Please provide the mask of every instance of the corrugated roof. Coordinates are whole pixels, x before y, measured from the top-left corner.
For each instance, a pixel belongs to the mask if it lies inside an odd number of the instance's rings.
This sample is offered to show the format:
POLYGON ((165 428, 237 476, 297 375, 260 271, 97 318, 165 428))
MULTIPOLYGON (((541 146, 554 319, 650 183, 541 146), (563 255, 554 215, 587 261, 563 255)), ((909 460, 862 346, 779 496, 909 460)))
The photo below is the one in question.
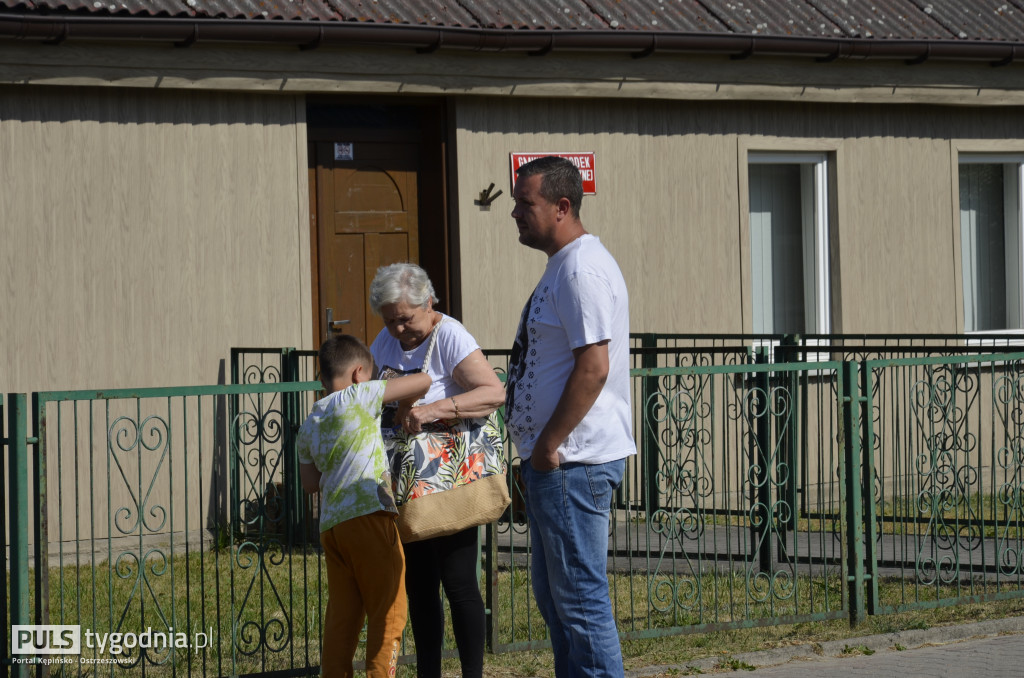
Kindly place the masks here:
POLYGON ((631 30, 662 31, 705 33, 721 33, 728 32, 728 28, 697 0, 636 0, 626 3, 616 0, 591 0, 589 4, 604 21, 612 28, 631 30))
POLYGON ((908 39, 938 40, 955 38, 954 34, 948 31, 928 13, 922 11, 920 7, 911 0, 888 0, 876 3, 852 2, 848 0, 809 0, 816 8, 842 29, 847 36, 855 38, 908 39))
POLYGON ((38 16, 75 15, 96 18, 135 18, 222 19, 238 21, 337 22, 371 25, 395 25, 516 31, 536 29, 580 33, 608 30, 647 33, 669 33, 699 36, 756 36, 821 39, 1016 42, 1024 41, 1024 0, 0 0, 0 15, 38 16))
POLYGON ((608 25, 583 0, 493 0, 489 2, 474 2, 470 0, 462 0, 462 4, 470 10, 477 19, 479 28, 516 29, 580 30, 607 29, 608 25))
POLYGON ((842 35, 842 30, 808 2, 767 2, 763 0, 701 0, 702 4, 734 33, 749 34, 762 34, 782 36, 822 37, 836 37, 842 35))
POLYGON ((915 0, 915 4, 921 7, 922 11, 939 23, 957 38, 974 40, 981 39, 1019 40, 1024 36, 1024 11, 1015 7, 1005 0, 971 0, 970 4, 955 0, 915 0))
POLYGON ((474 17, 456 2, 439 2, 428 0, 323 0, 336 14, 336 18, 345 21, 443 26, 474 26, 474 17))
POLYGON ((81 11, 97 14, 103 14, 115 16, 188 16, 193 15, 182 0, 34 0, 24 3, 12 3, 27 5, 31 8, 51 12, 67 11, 76 12, 81 11))
POLYGON ((184 0, 183 4, 188 5, 188 10, 201 17, 237 19, 300 20, 317 20, 324 21, 337 19, 336 13, 324 3, 317 0, 184 0))
POLYGON ((174 17, 180 18, 199 17, 237 19, 302 20, 336 20, 340 18, 325 0, 0 0, 0 7, 16 10, 23 10, 52 13, 70 12, 75 13, 86 13, 97 16, 174 17))

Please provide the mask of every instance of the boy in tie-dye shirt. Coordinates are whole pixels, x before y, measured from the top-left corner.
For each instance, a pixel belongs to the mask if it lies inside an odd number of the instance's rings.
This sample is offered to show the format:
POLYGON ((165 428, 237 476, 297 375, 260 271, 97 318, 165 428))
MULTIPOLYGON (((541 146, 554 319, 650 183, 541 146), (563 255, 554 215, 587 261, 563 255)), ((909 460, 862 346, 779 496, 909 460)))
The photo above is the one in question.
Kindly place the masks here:
POLYGON ((397 513, 380 425, 383 403, 421 397, 432 383, 428 374, 415 374, 385 381, 373 380, 373 359, 366 345, 350 335, 338 335, 325 341, 319 352, 320 377, 328 396, 318 401, 298 432, 296 444, 302 484, 308 493, 321 492, 320 529, 325 556, 329 591, 321 655, 322 676, 353 676, 352 664, 364 618, 368 618, 366 641, 366 675, 371 678, 395 675, 401 635, 407 616, 404 555, 395 520, 397 513))

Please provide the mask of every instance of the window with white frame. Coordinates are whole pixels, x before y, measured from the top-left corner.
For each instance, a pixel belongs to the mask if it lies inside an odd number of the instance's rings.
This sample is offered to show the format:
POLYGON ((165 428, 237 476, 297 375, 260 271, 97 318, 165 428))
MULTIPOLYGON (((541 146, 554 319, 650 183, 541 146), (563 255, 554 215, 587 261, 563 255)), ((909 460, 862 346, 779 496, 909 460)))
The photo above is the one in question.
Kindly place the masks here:
POLYGON ((977 332, 1022 329, 1024 276, 1022 270, 1024 239, 1021 206, 1024 154, 961 154, 959 158, 959 194, 961 261, 966 332, 977 332))
POLYGON ((753 332, 760 334, 828 333, 831 329, 831 311, 829 262, 828 155, 823 153, 752 153, 748 155, 752 290, 753 332))

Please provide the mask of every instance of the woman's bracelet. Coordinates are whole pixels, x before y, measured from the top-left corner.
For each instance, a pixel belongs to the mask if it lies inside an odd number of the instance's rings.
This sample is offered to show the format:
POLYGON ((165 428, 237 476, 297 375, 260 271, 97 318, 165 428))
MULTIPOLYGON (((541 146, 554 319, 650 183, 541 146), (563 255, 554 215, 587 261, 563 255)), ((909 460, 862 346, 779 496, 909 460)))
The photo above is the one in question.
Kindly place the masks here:
POLYGON ((459 419, 457 418, 461 418, 460 415, 459 408, 456 401, 454 397, 450 397, 450 399, 453 405, 454 409, 454 418, 459 419))

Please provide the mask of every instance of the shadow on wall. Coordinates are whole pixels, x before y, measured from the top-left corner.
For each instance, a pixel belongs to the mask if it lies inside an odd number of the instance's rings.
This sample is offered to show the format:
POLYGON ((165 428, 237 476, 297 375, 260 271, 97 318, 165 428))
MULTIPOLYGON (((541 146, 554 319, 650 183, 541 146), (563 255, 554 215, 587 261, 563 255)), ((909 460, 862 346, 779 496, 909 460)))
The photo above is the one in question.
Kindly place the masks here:
POLYGON ((296 124, 296 107, 290 99, 279 95, 253 94, 233 92, 200 92, 118 88, 63 87, 20 85, 0 87, 0 120, 49 122, 86 121, 120 124, 158 124, 217 125, 250 124, 290 126, 296 124))
MULTIPOLYGON (((216 416, 214 422, 214 457, 207 508, 206 527, 214 534, 229 518, 228 504, 228 456, 230 449, 228 438, 228 397, 224 395, 216 396, 216 416)), ((227 385, 226 360, 220 359, 219 364, 217 385, 227 385)))
POLYGON ((689 135, 758 135, 803 138, 846 138, 877 137, 951 139, 1023 139, 1024 131, 1020 124, 1021 109, 1017 107, 928 106, 903 104, 798 103, 764 101, 681 101, 630 99, 604 99, 597 107, 592 99, 536 99, 523 97, 515 100, 474 100, 460 106, 459 126, 470 132, 520 134, 608 135, 672 136, 689 135))

